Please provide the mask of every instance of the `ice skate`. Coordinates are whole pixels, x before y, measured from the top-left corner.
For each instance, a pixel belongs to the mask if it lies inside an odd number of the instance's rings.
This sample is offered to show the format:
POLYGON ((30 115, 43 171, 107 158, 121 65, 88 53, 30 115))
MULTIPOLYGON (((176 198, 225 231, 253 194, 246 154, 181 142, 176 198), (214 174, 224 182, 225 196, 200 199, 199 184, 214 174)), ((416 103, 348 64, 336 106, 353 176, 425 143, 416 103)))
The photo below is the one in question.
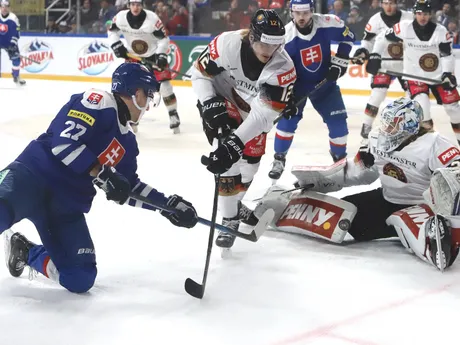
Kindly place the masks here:
POLYGON ((178 114, 176 110, 171 110, 169 113, 170 125, 170 129, 172 129, 174 134, 179 134, 180 132, 180 119, 178 114))
POLYGON ((440 215, 435 215, 427 220, 425 227, 427 236, 429 240, 429 249, 431 260, 436 267, 442 272, 452 264, 452 237, 451 228, 448 220, 440 215))
POLYGON ((281 176, 284 170, 285 166, 286 158, 285 159, 286 155, 285 153, 275 153, 274 158, 275 158, 272 164, 272 168, 270 172, 269 173, 269 177, 274 180, 278 180, 281 176))
POLYGON ((36 245, 27 239, 23 234, 17 233, 12 234, 12 231, 5 234, 5 258, 10 274, 14 277, 19 277, 23 274, 24 269, 27 265, 29 254, 29 250, 36 245))
POLYGON ((245 224, 252 226, 256 226, 258 222, 258 218, 255 216, 253 211, 246 206, 240 201, 239 204, 239 210, 238 214, 239 220, 245 224))
POLYGON ((22 79, 19 77, 14 77, 13 80, 15 84, 22 86, 26 84, 26 81, 22 79))

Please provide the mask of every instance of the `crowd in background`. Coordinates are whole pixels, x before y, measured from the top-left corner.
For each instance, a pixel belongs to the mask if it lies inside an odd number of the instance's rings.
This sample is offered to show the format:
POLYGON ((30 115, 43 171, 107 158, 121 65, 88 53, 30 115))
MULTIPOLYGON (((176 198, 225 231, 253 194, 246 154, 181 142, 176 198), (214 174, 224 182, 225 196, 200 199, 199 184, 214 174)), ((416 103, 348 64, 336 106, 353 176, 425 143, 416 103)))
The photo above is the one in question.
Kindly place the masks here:
MULTIPOLYGON (((194 34, 213 35, 225 31, 248 28, 253 13, 259 8, 269 8, 277 11, 285 23, 290 22, 289 4, 288 0, 188 0, 144 0, 144 8, 154 11, 161 19, 169 35, 188 35, 190 29, 194 34), (191 9, 194 15, 188 15, 191 9)), ((362 38, 365 26, 370 17, 381 10, 380 0, 322 0, 321 5, 323 13, 335 14, 345 22, 355 34, 358 40, 362 38)), ((119 11, 127 8, 127 0, 81 0, 80 17, 80 33, 105 33, 112 18, 119 11)), ((433 14, 433 21, 445 26, 453 35, 455 44, 459 44, 460 21, 460 2, 456 0, 432 0, 433 14)), ((57 21, 59 15, 50 14, 46 28, 46 32, 53 33, 72 34, 77 32, 77 15, 75 6, 70 6, 71 10, 61 20, 57 21)), ((398 7, 402 10, 411 11, 415 0, 398 0, 398 7)), ((69 8, 68 0, 60 0, 57 7, 69 8)))

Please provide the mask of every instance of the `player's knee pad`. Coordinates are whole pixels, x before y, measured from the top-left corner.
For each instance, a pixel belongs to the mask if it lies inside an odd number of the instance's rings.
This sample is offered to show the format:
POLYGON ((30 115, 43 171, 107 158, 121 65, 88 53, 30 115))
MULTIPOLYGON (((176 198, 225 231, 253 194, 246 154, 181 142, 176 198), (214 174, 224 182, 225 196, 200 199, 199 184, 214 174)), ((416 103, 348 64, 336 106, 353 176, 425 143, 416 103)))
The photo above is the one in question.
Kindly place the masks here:
POLYGON ((443 104, 443 106, 450 119, 452 123, 460 123, 460 104, 457 102, 449 104, 443 104))
POLYGON ((82 293, 86 292, 90 290, 94 284, 97 274, 97 270, 96 265, 84 265, 86 266, 65 268, 59 270, 59 282, 61 286, 74 293, 82 293))
MULTIPOLYGON (((172 94, 173 96, 173 88, 171 83, 168 79, 168 81, 162 81, 160 84, 160 89, 159 91, 165 102, 166 104, 165 98, 170 97, 172 94)), ((175 101, 175 97, 174 95, 174 99, 175 101)))
MULTIPOLYGON (((357 212, 357 207, 346 201, 320 193, 309 191, 304 191, 291 195, 287 205, 276 220, 275 225, 277 229, 284 231, 312 236, 336 243, 341 243, 351 226, 353 219, 357 212)), ((275 216, 277 214, 275 209, 275 216)))
POLYGON ((431 114, 430 110, 431 106, 430 101, 428 94, 424 93, 419 93, 412 98, 419 103, 423 110, 423 121, 427 121, 431 120, 431 114))
POLYGON ((240 171, 241 171, 241 181, 245 189, 243 190, 245 191, 248 189, 253 179, 259 168, 260 164, 260 159, 259 161, 253 164, 248 163, 242 164, 240 171))
POLYGON ((371 94, 369 99, 367 104, 377 108, 378 113, 378 109, 383 101, 385 100, 388 90, 388 88, 378 87, 380 88, 374 88, 371 90, 371 94))
POLYGON ((242 178, 241 174, 236 175, 220 176, 219 183, 219 210, 222 216, 226 218, 231 218, 235 217, 238 213, 238 208, 239 194, 245 190, 245 186, 242 182, 242 178))
POLYGON ((334 116, 330 117, 325 121, 329 131, 329 137, 332 138, 337 138, 347 136, 349 132, 348 131, 347 119, 346 116, 334 116))

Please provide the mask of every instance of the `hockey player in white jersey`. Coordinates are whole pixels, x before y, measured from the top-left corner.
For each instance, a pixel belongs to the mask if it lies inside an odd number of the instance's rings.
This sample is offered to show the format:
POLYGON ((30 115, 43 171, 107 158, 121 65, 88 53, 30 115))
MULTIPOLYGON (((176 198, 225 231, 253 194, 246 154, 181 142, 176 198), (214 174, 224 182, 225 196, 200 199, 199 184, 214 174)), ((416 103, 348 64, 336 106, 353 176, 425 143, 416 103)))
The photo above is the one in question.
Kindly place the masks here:
MULTIPOLYGON (((223 218, 223 225, 238 229, 241 219, 250 225, 258 220, 240 203, 258 169, 261 158, 265 151, 266 134, 273 126, 273 121, 288 104, 296 77, 294 65, 288 54, 283 50, 285 29, 281 20, 274 10, 259 9, 253 16, 249 30, 225 32, 217 36, 202 53, 195 62, 192 74, 192 86, 199 100, 199 107, 205 133, 210 143, 218 136, 218 130, 222 129, 225 137, 215 151, 210 153, 206 169, 216 174, 220 174, 219 197, 219 208, 223 218)), ((234 237, 228 234, 220 233, 216 240, 218 246, 228 248, 233 245, 234 237)), ((296 112, 290 106, 286 113, 296 112)))
POLYGON ((402 42, 404 51, 403 72, 407 74, 415 75, 440 81, 435 83, 420 82, 413 78, 405 77, 411 97, 419 102, 424 110, 423 126, 427 128, 433 128, 433 122, 431 118, 429 94, 430 89, 436 99, 438 104, 442 104, 450 118, 450 122, 458 142, 460 142, 460 96, 457 89, 457 81, 454 73, 455 59, 452 53, 452 36, 444 26, 431 22, 432 10, 430 2, 423 0, 418 0, 414 6, 415 19, 400 22, 390 29, 378 36, 373 51, 370 55, 367 70, 371 74, 376 75, 381 67, 381 55, 387 41, 394 42, 402 42))
MULTIPOLYGON (((362 65, 369 57, 371 51, 372 53, 375 40, 377 35, 391 28, 402 20, 413 20, 413 14, 409 12, 399 10, 397 6, 397 0, 382 0, 382 11, 372 16, 366 25, 363 38, 361 42, 362 47, 356 50, 354 54, 357 64, 362 65)), ((392 80, 392 76, 384 73, 379 73, 372 77, 371 84, 371 95, 366 106, 363 124, 362 123, 361 135, 363 139, 367 139, 373 123, 378 113, 381 103, 385 100, 390 84, 392 80)), ((401 59, 403 55, 403 48, 401 43, 397 42, 388 42, 382 53, 382 57, 389 59, 401 59)), ((396 61, 391 63, 387 62, 384 64, 394 71, 402 72, 402 61, 396 61)), ((400 78, 398 78, 403 89, 405 90, 405 82, 400 78)))
POLYGON ((292 173, 298 178, 300 186, 309 187, 301 192, 276 191, 273 187, 256 208, 256 215, 268 208, 275 208, 274 226, 280 230, 291 231, 325 239, 340 244, 348 232, 356 241, 368 241, 382 238, 399 237, 404 246, 415 253, 418 257, 442 270, 450 266, 457 256, 460 237, 460 206, 459 202, 460 182, 456 178, 460 177, 460 152, 456 146, 440 134, 422 127, 423 110, 417 102, 408 98, 400 98, 383 109, 379 129, 370 133, 368 147, 362 147, 354 159, 345 159, 329 167, 293 166, 292 173), (369 184, 379 178, 383 187, 347 196, 342 199, 323 194, 349 186, 369 184))
POLYGON ((129 9, 121 11, 113 18, 113 21, 108 31, 108 36, 110 43, 116 57, 130 60, 128 54, 145 59, 148 65, 153 66, 155 77, 160 83, 160 93, 169 113, 170 127, 174 133, 179 133, 180 120, 177 111, 177 101, 170 81, 172 76, 168 69, 168 59, 166 53, 168 51, 170 39, 166 34, 162 21, 154 12, 143 9, 143 0, 129 0, 128 5, 129 9), (122 34, 126 40, 127 45, 126 47, 120 39, 122 34))

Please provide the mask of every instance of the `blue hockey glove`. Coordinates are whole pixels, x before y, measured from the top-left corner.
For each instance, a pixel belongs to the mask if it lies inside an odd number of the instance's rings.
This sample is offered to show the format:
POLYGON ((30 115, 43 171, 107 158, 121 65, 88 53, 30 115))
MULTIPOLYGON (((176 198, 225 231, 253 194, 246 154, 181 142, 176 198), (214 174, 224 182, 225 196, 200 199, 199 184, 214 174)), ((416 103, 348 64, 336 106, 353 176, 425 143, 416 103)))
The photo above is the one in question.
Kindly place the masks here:
POLYGON ((220 174, 225 172, 231 168, 234 163, 235 163, 242 157, 244 148, 245 146, 239 137, 231 133, 218 147, 215 151, 210 153, 209 157, 202 156, 202 164, 206 165, 209 171, 215 174, 220 174))
POLYGON ((176 226, 188 228, 192 228, 197 224, 198 218, 196 211, 192 204, 181 197, 177 195, 173 195, 169 197, 166 205, 170 208, 175 210, 177 212, 172 213, 165 211, 160 211, 161 214, 169 220, 172 224, 176 226))
POLYGON ((131 189, 129 181, 121 174, 117 172, 115 168, 107 165, 103 165, 101 169, 96 178, 93 179, 93 183, 98 187, 105 191, 107 200, 112 200, 116 202, 121 205, 125 203, 129 196, 131 189))
POLYGON ((349 62, 349 61, 348 57, 344 57, 337 55, 331 57, 330 65, 329 66, 329 70, 326 75, 326 79, 329 81, 336 81, 346 73, 349 62))

